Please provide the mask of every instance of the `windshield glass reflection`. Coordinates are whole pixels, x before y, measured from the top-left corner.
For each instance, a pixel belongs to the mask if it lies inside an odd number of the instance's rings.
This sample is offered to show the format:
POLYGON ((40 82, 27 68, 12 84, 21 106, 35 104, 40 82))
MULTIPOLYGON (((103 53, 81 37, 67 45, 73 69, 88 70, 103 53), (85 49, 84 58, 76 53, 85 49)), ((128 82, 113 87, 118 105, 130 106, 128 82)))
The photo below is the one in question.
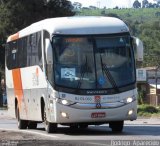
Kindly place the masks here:
POLYGON ((53 37, 54 55, 55 60, 54 65, 55 84, 64 87, 68 87, 82 89, 104 89, 113 88, 117 89, 122 86, 133 83, 135 81, 134 68, 134 64, 133 53, 131 49, 130 36, 115 36, 111 37, 103 36, 104 37, 96 36, 89 37, 87 36, 79 37, 61 36, 53 37))

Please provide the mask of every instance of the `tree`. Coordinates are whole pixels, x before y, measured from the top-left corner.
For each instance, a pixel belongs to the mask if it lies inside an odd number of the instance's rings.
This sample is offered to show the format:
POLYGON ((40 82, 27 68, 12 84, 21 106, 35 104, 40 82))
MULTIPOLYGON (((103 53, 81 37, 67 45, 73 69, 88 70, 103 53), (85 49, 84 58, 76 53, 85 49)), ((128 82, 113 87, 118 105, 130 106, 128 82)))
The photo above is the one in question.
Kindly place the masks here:
POLYGON ((148 0, 143 0, 142 3, 142 8, 147 8, 149 3, 148 0))
POLYGON ((133 8, 141 8, 141 3, 137 0, 135 0, 133 4, 133 8))
POLYGON ((81 9, 82 5, 82 4, 78 2, 74 2, 73 5, 74 9, 81 9))
MULTIPOLYGON (((71 16, 73 16, 75 13, 71 10, 73 10, 73 7, 70 1, 66 0, 49 0, 50 1, 46 3, 45 7, 46 6, 43 12, 44 12, 43 14, 43 18, 45 18, 50 17, 48 18, 56 17, 71 16)), ((38 0, 34 0, 36 1, 38 0)), ((41 0, 43 1, 45 0, 43 0, 41 0)), ((49 1, 47 0, 45 1, 49 1)))
POLYGON ((98 8, 95 6, 89 6, 89 9, 94 10, 98 8))
POLYGON ((156 1, 158 3, 160 3, 160 0, 153 0, 156 1))
POLYGON ((117 6, 114 8, 112 9, 119 9, 119 7, 117 6))
POLYGON ((11 34, 15 33, 20 30, 29 25, 40 20, 47 18, 55 17, 70 16, 74 15, 74 12, 72 11, 73 7, 70 1, 66 0, 0 0, 0 47, 0 63, 4 65, 4 47, 1 45, 4 44, 7 37, 8 36, 11 34))
POLYGON ((101 15, 104 16, 106 15, 106 13, 104 9, 101 11, 101 15))
POLYGON ((157 4, 160 9, 160 1, 158 1, 157 4))
POLYGON ((155 15, 156 17, 160 17, 160 12, 156 12, 155 15))

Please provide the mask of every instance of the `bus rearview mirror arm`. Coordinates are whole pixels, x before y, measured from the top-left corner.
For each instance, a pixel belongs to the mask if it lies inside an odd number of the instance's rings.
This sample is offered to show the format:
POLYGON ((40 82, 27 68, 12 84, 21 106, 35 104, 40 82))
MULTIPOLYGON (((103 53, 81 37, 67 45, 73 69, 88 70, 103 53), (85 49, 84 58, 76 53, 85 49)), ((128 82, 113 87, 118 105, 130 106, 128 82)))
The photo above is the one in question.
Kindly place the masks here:
POLYGON ((51 39, 45 39, 45 44, 46 58, 47 64, 53 64, 53 59, 52 46, 50 40, 51 39))

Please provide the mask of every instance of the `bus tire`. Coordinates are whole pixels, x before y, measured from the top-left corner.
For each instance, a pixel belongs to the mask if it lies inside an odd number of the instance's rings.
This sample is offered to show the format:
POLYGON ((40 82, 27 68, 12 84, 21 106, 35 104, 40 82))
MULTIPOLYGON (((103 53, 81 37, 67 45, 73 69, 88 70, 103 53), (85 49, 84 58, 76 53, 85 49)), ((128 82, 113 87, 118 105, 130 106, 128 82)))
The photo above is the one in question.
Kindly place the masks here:
POLYGON ((46 122, 48 123, 45 125, 45 129, 47 133, 55 133, 57 130, 57 124, 55 123, 46 122))
POLYGON ((17 105, 17 120, 18 128, 21 129, 27 129, 28 123, 28 121, 26 120, 21 120, 19 111, 19 107, 17 105))
POLYGON ((88 128, 88 125, 86 124, 79 124, 79 128, 84 129, 88 128))
POLYGON ((28 129, 36 129, 37 127, 37 122, 33 121, 29 121, 28 124, 28 129))
POLYGON ((112 132, 119 133, 121 133, 123 129, 124 123, 124 121, 113 121, 109 123, 109 126, 112 130, 112 132))
POLYGON ((73 130, 77 130, 78 128, 78 124, 70 124, 70 129, 73 130))
POLYGON ((55 133, 57 130, 57 124, 56 123, 52 123, 47 120, 47 118, 46 109, 44 105, 44 112, 43 116, 44 114, 43 120, 44 118, 45 129, 47 133, 55 133))

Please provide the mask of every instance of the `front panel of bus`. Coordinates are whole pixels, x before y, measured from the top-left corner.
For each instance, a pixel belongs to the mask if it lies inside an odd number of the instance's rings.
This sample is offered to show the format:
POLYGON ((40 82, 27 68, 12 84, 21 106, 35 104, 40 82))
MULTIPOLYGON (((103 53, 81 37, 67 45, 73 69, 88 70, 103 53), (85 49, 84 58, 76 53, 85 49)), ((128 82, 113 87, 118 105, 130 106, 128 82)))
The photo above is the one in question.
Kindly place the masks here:
POLYGON ((53 55, 53 65, 52 80, 50 81, 56 91, 58 91, 59 95, 58 99, 56 99, 56 108, 57 114, 55 114, 53 118, 62 123, 75 122, 109 121, 112 120, 125 120, 129 119, 132 120, 136 119, 136 84, 135 67, 134 54, 132 46, 131 39, 129 33, 120 33, 122 34, 102 35, 53 35, 52 39, 53 55), (66 116, 62 117, 64 112, 66 116))

